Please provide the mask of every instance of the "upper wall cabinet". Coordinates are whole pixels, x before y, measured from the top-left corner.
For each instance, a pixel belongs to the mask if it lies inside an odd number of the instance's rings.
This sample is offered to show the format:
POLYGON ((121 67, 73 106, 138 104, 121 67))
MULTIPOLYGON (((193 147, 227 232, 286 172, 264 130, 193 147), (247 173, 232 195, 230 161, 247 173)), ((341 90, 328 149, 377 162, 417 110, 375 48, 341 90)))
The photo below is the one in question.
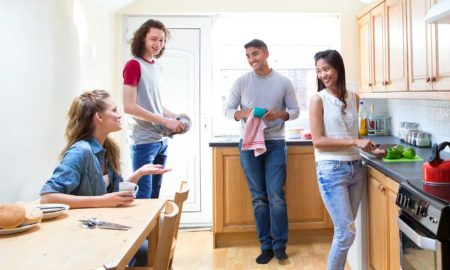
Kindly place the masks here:
POLYGON ((450 90, 450 25, 446 24, 429 24, 425 23, 425 16, 428 10, 435 2, 434 0, 408 0, 408 29, 409 37, 408 41, 409 45, 409 87, 410 91, 450 90))
POLYGON ((406 18, 406 0, 388 0, 378 5, 369 12, 358 19, 359 42, 360 48, 360 93, 378 92, 397 91, 407 91, 407 73, 406 18))
POLYGON ((386 91, 405 91, 408 89, 407 64, 407 32, 406 21, 407 13, 406 0, 387 0, 385 2, 386 46, 386 72, 384 84, 385 84, 386 91))
POLYGON ((372 90, 372 62, 372 56, 371 52, 372 48, 371 43, 371 33, 370 12, 362 17, 358 20, 359 42, 359 58, 360 62, 359 85, 359 93, 370 93, 372 90))
POLYGON ((435 0, 379 0, 359 14, 357 23, 359 32, 360 60, 360 93, 362 97, 369 97, 386 98, 390 97, 399 98, 440 99, 450 100, 450 24, 426 24, 424 18, 429 8, 435 4, 435 0))

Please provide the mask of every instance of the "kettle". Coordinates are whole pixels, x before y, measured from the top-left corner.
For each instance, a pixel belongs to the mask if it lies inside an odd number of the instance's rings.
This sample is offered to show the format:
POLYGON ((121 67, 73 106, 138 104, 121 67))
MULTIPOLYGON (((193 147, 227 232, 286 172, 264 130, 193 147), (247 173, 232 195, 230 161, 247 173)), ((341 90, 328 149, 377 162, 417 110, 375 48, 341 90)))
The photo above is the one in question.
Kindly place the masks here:
POLYGON ((450 147, 450 142, 443 142, 438 145, 433 143, 432 150, 432 156, 422 166, 423 182, 431 184, 450 184, 450 160, 442 160, 440 156, 440 152, 448 146, 450 147))

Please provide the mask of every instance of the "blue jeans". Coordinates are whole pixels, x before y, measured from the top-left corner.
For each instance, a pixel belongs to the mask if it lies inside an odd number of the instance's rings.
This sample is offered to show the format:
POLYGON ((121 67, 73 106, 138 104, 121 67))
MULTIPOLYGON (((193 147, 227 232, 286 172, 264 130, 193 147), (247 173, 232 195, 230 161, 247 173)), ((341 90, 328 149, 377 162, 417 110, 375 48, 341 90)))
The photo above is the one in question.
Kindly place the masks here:
MULTIPOLYGON (((261 244, 261 250, 266 250, 285 249, 288 238, 288 226, 287 207, 285 197, 284 186, 286 178, 286 167, 287 151, 285 140, 267 140, 266 143, 267 152, 255 158, 253 150, 248 150, 240 151, 240 160, 242 168, 246 177, 249 188, 252 195, 252 202, 258 238, 261 244)), ((240 150, 242 146, 242 139, 239 145, 240 150)))
POLYGON ((316 162, 316 169, 320 192, 323 200, 334 224, 334 235, 332 245, 328 257, 328 270, 339 270, 344 269, 348 251, 352 244, 355 238, 355 220, 361 199, 365 171, 361 160, 349 161, 343 161, 329 160, 327 161, 320 161, 316 162))
MULTIPOLYGON (((165 166, 167 157, 168 145, 167 139, 160 142, 150 143, 145 144, 131 145, 131 154, 133 171, 135 171, 145 164, 160 164, 165 166)), ((158 198, 161 186, 162 180, 162 175, 146 175, 141 177, 140 181, 138 182, 139 188, 136 198, 158 198)))

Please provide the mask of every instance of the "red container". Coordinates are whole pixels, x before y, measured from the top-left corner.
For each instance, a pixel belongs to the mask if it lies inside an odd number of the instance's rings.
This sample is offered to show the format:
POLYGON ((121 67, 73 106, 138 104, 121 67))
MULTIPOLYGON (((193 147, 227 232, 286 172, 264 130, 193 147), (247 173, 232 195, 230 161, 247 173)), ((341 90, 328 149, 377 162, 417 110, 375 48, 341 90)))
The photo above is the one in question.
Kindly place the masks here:
POLYGON ((432 148, 432 155, 428 162, 425 162, 422 167, 423 181, 427 183, 444 184, 450 184, 450 160, 442 160, 440 157, 440 153, 445 147, 450 146, 450 142, 444 142, 438 145, 434 144, 432 148))

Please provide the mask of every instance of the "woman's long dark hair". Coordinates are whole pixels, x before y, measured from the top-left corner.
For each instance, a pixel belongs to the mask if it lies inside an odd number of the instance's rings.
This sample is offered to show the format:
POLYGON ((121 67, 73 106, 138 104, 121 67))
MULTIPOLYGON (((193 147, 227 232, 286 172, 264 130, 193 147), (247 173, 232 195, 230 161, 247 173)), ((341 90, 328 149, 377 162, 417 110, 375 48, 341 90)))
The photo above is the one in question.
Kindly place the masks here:
MULTIPOLYGON (((336 69, 338 77, 337 78, 337 85, 339 93, 338 94, 338 98, 343 104, 342 110, 343 114, 347 106, 345 99, 347 92, 346 86, 345 69, 344 63, 342 58, 340 54, 335 50, 327 50, 321 51, 316 53, 314 57, 316 66, 319 59, 323 59, 327 63, 335 69, 336 69)), ((317 77, 318 93, 326 87, 322 81, 317 77)))
MULTIPOLYGON (((104 100, 110 97, 110 94, 104 90, 94 90, 85 92, 73 100, 68 113, 68 121, 65 132, 65 136, 67 140, 67 144, 61 153, 61 160, 63 157, 67 150, 77 141, 90 139, 94 131, 94 124, 93 120, 96 113, 98 112, 102 112, 108 107, 104 100)), ((120 162, 120 152, 119 147, 115 141, 110 137, 108 136, 105 141, 104 145, 106 158, 115 172, 120 173, 121 169, 120 162)))

